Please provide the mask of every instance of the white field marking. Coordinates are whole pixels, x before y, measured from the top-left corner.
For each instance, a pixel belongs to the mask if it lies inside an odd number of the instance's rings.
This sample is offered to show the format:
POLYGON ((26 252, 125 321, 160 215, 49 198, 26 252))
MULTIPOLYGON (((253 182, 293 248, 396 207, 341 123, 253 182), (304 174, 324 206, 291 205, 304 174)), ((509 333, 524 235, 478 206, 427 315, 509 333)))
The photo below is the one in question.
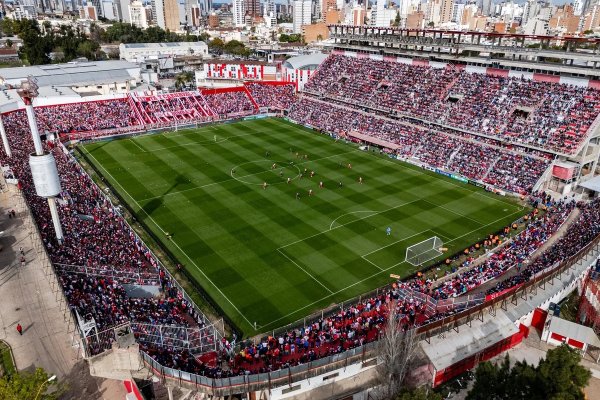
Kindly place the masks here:
POLYGON ((330 293, 333 294, 333 292, 311 274, 303 268, 291 258, 280 249, 276 250, 281 254, 307 275, 311 278, 330 293))
POLYGON ((478 221, 472 218, 452 210, 442 205, 439 205, 434 203, 427 200, 423 200, 426 202, 436 207, 437 208, 441 208, 448 211, 449 212, 464 218, 467 219, 468 219, 476 223, 481 225, 481 222, 478 221))
MULTIPOLYGON (((478 191, 468 189, 466 184, 463 186, 447 180, 439 178, 439 180, 449 185, 457 187, 468 191, 473 194, 481 196, 488 199, 508 205, 514 208, 519 206, 512 203, 493 197, 488 196, 483 194, 478 191)), ((410 168, 403 164, 407 161, 397 160, 393 161, 389 159, 385 158, 380 158, 382 161, 390 163, 394 165, 400 166, 402 168, 407 169, 418 175, 429 175, 424 172, 410 168)))
POLYGON ((143 152, 147 152, 147 151, 137 144, 136 141, 130 138, 129 140, 139 149, 143 152))
MULTIPOLYGON (((267 327, 279 321, 297 313, 318 303, 334 295, 342 292, 365 281, 370 279, 399 265, 406 261, 403 261, 394 265, 365 278, 322 298, 304 306, 264 325, 261 325, 261 327, 267 327)), ((522 208, 508 215, 498 219, 455 238, 446 243, 450 243, 454 241, 470 234, 482 228, 493 224, 507 217, 521 212, 525 208, 522 208)))
MULTIPOLYGON (((250 326, 253 326, 253 323, 249 321, 246 317, 236 306, 221 290, 198 266, 180 247, 172 238, 171 241, 179 250, 195 267, 206 279, 212 286, 216 288, 223 298, 227 300, 238 313, 241 316, 247 321, 250 326)), ((157 223, 139 204, 111 174, 104 167, 93 155, 86 150, 87 154, 88 154, 95 160, 96 164, 102 168, 105 172, 123 191, 138 207, 142 212, 146 214, 157 228, 164 234, 166 233, 157 223)))
POLYGON ((413 201, 401 204, 372 214, 349 222, 345 224, 341 224, 331 229, 325 230, 304 238, 295 241, 285 245, 278 248, 278 250, 287 247, 314 237, 323 234, 332 230, 338 229, 349 224, 380 214, 395 209, 402 207, 406 205, 414 203, 422 199, 418 199, 413 201))
POLYGON ((440 234, 440 233, 433 230, 429 230, 432 232, 437 236, 440 236, 441 238, 449 240, 450 238, 450 237, 440 234))
MULTIPOLYGON (((142 199, 137 201, 146 201, 182 193, 203 188, 220 184, 237 179, 232 177, 231 178, 195 187, 174 192, 170 192, 166 194, 142 199)), ((302 165, 309 162, 313 162, 325 159, 343 155, 348 153, 357 151, 359 150, 352 150, 350 151, 330 156, 307 161, 295 164, 293 165, 302 165)), ((261 174, 266 172, 269 170, 265 170, 260 172, 251 174, 243 175, 237 178, 242 178, 261 174)), ((235 166, 230 170, 230 175, 232 176, 232 171, 236 168, 235 166)))
POLYGON ((402 238, 398 240, 369 252, 362 255, 363 258, 369 255, 391 246, 399 242, 407 240, 411 238, 419 235, 428 231, 432 231, 429 229, 427 229, 420 232, 414 234, 408 237, 402 238))
POLYGON ((349 215, 359 213, 374 213, 377 211, 371 210, 365 210, 361 211, 354 211, 343 214, 335 218, 330 225, 329 231, 330 230, 332 230, 334 223, 339 219, 347 215, 349 215))
POLYGON ((375 263, 368 259, 363 256, 360 257, 362 258, 369 263, 377 268, 381 271, 382 271, 384 270, 375 263))
MULTIPOLYGON (((281 165, 285 165, 285 161, 263 160, 251 161, 236 165, 230 172, 230 176, 237 181, 244 184, 251 185, 262 186, 262 183, 256 183, 244 181, 242 178, 259 174, 267 172, 274 172, 274 170, 267 170, 257 173, 253 174, 243 175, 239 177, 233 176, 233 170, 243 165, 267 161, 268 162, 272 161, 281 165)), ((290 179, 292 181, 299 177, 301 173, 300 168, 295 163, 291 165, 296 168, 298 174, 290 179)), ((269 186, 286 183, 287 182, 282 181, 277 183, 269 184, 269 186)), ((277 167, 277 169, 281 170, 281 167, 277 167)))

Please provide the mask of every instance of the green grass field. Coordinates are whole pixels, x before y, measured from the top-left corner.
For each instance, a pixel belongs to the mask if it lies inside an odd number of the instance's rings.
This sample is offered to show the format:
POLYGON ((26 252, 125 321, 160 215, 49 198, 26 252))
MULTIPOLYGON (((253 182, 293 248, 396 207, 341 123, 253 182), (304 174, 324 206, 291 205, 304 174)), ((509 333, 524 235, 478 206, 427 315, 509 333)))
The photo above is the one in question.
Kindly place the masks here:
POLYGON ((390 273, 407 276, 418 268, 405 262, 406 247, 434 236, 441 238, 451 254, 502 228, 526 212, 520 204, 477 188, 376 154, 359 150, 356 145, 338 142, 299 126, 276 119, 263 119, 89 144, 81 149, 146 225, 176 257, 246 335, 275 329, 336 302, 343 301, 390 282, 390 273), (298 177, 305 168, 316 173, 314 178, 298 177), (296 159, 296 152, 309 155, 307 159, 296 159), (384 230, 389 226, 393 230, 389 237, 384 230), (319 181, 323 181, 325 188, 319 189, 319 181), (165 232, 172 234, 172 240, 167 239, 165 232), (270 185, 263 190, 263 181, 270 185))

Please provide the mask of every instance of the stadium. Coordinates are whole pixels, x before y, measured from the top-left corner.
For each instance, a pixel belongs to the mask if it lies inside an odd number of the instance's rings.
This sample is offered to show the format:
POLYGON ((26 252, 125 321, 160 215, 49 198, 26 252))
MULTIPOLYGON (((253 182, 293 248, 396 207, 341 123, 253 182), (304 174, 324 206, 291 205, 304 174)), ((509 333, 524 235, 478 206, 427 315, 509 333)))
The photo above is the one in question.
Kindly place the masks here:
POLYGON ((407 57, 361 45, 336 46, 324 57, 290 60, 287 67, 305 71, 295 81, 247 82, 237 86, 170 93, 133 92, 80 98, 37 101, 37 85, 30 79, 17 90, 21 99, 2 109, 0 129, 3 141, 1 157, 5 180, 21 199, 49 273, 54 273, 86 358, 95 371, 133 383, 134 376, 143 368, 166 384, 194 390, 210 398, 247 395, 251 398, 290 398, 309 394, 324 384, 371 373, 377 364, 376 349, 393 304, 403 329, 416 332, 422 357, 410 376, 434 387, 521 342, 531 327, 545 326, 541 314, 575 287, 582 285, 599 256, 600 214, 595 178, 600 148, 600 82, 588 76, 570 76, 407 57))

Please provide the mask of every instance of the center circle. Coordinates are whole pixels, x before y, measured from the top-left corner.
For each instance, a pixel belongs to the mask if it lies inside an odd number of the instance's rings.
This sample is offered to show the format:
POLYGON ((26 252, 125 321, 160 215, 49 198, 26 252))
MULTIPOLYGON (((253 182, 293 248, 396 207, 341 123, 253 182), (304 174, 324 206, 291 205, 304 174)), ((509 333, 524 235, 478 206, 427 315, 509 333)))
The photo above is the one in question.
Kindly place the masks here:
POLYGON ((233 167, 230 171, 231 177, 240 182, 245 184, 262 186, 265 181, 268 185, 287 184, 287 179, 294 180, 300 176, 302 170, 297 165, 289 161, 273 160, 261 159, 263 160, 250 161, 239 164, 233 167))

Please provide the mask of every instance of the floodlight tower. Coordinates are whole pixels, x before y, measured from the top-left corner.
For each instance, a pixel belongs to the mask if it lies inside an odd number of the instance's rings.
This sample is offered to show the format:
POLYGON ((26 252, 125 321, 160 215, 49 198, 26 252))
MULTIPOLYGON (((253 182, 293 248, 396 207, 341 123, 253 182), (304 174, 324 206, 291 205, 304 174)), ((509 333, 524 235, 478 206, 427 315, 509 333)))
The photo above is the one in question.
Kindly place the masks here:
POLYGON ((38 86, 32 76, 21 82, 21 88, 16 91, 24 102, 29 126, 31 132, 35 150, 29 157, 29 163, 36 192, 38 196, 47 198, 50 211, 57 240, 62 244, 64 238, 56 202, 56 198, 61 192, 60 180, 58 174, 55 159, 51 153, 44 152, 35 117, 33 105, 33 100, 38 94, 38 86))

